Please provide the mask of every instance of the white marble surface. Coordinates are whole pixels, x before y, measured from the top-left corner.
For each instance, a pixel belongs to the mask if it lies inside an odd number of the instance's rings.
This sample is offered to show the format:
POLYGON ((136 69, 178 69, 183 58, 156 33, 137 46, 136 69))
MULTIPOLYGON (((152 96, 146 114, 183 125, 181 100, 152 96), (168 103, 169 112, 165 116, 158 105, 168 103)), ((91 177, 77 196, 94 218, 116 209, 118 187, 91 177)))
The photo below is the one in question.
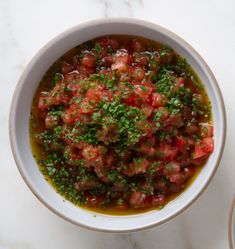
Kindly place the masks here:
POLYGON ((0 0, 0 132, 0 249, 50 249, 54 248, 61 249, 67 248, 72 249, 117 249, 121 248, 130 249, 224 249, 228 247, 227 240, 227 218, 228 210, 235 188, 235 168, 234 164, 235 158, 234 148, 235 144, 234 126, 235 122, 235 66, 234 62, 235 52, 235 0, 216 1, 210 0, 180 0, 176 1, 164 0, 54 0, 0 0), (64 30, 81 22, 91 19, 112 16, 126 16, 140 18, 155 22, 177 33, 193 45, 209 64, 218 80, 225 99, 228 117, 228 135, 223 159, 215 177, 203 195, 186 211, 173 220, 153 229, 137 233, 120 235, 94 232, 77 227, 63 220, 52 213, 37 200, 23 182, 15 165, 10 149, 8 134, 8 119, 9 107, 15 85, 25 65, 40 47, 57 34, 64 30))

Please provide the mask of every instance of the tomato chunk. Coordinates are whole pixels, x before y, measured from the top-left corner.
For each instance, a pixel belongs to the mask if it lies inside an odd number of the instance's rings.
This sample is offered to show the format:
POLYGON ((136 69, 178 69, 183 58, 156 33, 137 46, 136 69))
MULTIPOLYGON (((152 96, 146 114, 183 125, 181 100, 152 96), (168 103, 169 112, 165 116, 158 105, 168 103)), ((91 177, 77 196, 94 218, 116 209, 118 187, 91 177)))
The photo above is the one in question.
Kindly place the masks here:
POLYGON ((95 56, 90 54, 85 54, 81 61, 84 66, 90 68, 92 68, 94 65, 96 61, 95 56))
POLYGON ((178 152, 179 151, 177 147, 164 143, 163 143, 157 148, 156 152, 156 156, 159 158, 165 159, 166 161, 170 161, 174 160, 177 156, 178 152))
POLYGON ((140 192, 133 192, 130 197, 129 200, 130 207, 131 206, 137 208, 142 206, 142 204, 143 204, 146 197, 146 195, 144 193, 140 192))
POLYGON ((196 159, 200 158, 204 156, 208 156, 209 154, 213 152, 214 148, 214 139, 211 137, 206 137, 208 138, 203 138, 200 142, 195 144, 195 147, 194 154, 193 158, 196 159))

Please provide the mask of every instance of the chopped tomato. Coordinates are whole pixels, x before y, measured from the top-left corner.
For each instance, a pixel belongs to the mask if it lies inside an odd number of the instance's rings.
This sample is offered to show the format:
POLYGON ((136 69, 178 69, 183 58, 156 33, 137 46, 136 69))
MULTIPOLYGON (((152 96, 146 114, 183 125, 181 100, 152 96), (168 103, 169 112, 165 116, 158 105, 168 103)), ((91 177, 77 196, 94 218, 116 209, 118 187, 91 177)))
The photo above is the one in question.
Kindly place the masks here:
POLYGON ((92 68, 94 65, 96 61, 96 59, 94 55, 89 54, 85 54, 81 61, 84 66, 90 68, 92 68))
POLYGON ((100 155, 100 149, 98 147, 90 145, 89 145, 85 147, 84 147, 82 151, 82 156, 87 160, 92 160, 96 158, 100 155))
POLYGON ((167 200, 165 196, 163 195, 154 195, 152 198, 151 202, 152 206, 158 206, 162 205, 161 206, 166 204, 167 200))
POLYGON ((144 193, 140 192, 133 192, 129 198, 129 202, 130 206, 137 208, 137 207, 141 207, 142 203, 143 204, 146 197, 146 195, 144 193))
POLYGON ((47 129, 51 129, 55 127, 57 124, 58 126, 59 121, 59 117, 58 116, 48 115, 47 115, 45 119, 45 126, 47 129))
POLYGON ((128 167, 124 172, 126 175, 130 176, 141 173, 145 173, 149 165, 149 161, 147 159, 143 158, 139 159, 134 161, 135 162, 130 163, 128 167))
POLYGON ((180 170, 180 164, 178 162, 174 161, 171 162, 166 164, 164 170, 164 174, 169 175, 173 174, 174 173, 178 173, 180 170))
POLYGON ((135 68, 133 74, 134 79, 137 80, 142 80, 145 76, 145 71, 143 69, 139 68, 135 68))
POLYGON ((148 65, 148 64, 150 60, 150 56, 148 54, 142 53, 134 53, 134 61, 136 65, 140 66, 144 66, 148 65))
POLYGON ((170 182, 177 184, 181 184, 185 179, 184 174, 180 172, 178 172, 176 173, 170 174, 169 177, 170 182))
POLYGON ((201 136, 202 138, 211 137, 213 136, 213 126, 209 124, 201 124, 200 127, 201 136))
POLYGON ((177 91, 180 87, 184 87, 185 81, 186 80, 182 77, 179 77, 177 82, 176 85, 176 89, 177 91))
POLYGON ((200 142, 195 144, 195 147, 194 154, 193 158, 196 159, 200 158, 204 156, 208 156, 209 154, 213 152, 214 148, 214 139, 211 137, 206 137, 208 138, 203 138, 200 142))
POLYGON ((175 142, 176 147, 177 147, 180 152, 184 152, 187 148, 188 143, 186 138, 185 138, 182 136, 178 136, 180 135, 176 136, 174 140, 175 142))
POLYGON ((71 123, 75 122, 75 121, 80 119, 81 115, 81 114, 79 110, 79 105, 77 104, 72 104, 66 111, 63 115, 62 118, 65 124, 66 123, 71 123))
POLYGON ((93 113, 93 109, 94 109, 92 105, 90 103, 88 99, 83 99, 80 105, 80 112, 83 114, 89 114, 93 113))
POLYGON ((153 110, 153 107, 147 104, 142 105, 142 108, 141 108, 146 117, 148 117, 152 114, 153 110))
POLYGON ((113 63, 111 67, 113 71, 114 70, 117 70, 118 73, 127 71, 127 65, 125 63, 121 62, 116 62, 114 63, 113 63))
POLYGON ((117 70, 119 72, 123 72, 127 70, 127 65, 129 61, 129 55, 127 54, 121 54, 123 55, 118 55, 114 58, 114 62, 111 66, 112 71, 113 70, 117 70))
POLYGON ((87 92, 86 93, 86 97, 88 100, 93 102, 94 103, 100 102, 99 101, 102 95, 102 90, 97 87, 98 88, 89 88, 87 92))
POLYGON ((151 97, 151 102, 153 107, 160 107, 165 105, 167 101, 165 97, 160 94, 156 92, 157 93, 153 93, 151 97))
POLYGON ((139 99, 143 101, 148 101, 149 97, 153 90, 153 88, 150 84, 146 83, 144 84, 135 84, 134 87, 134 92, 138 99, 139 99))
POLYGON ((170 145, 166 143, 161 143, 159 147, 158 147, 156 151, 156 156, 159 158, 167 160, 165 161, 170 161, 174 160, 177 156, 178 152, 179 151, 177 147, 170 145))
POLYGON ((187 124, 185 128, 185 132, 189 134, 190 135, 191 135, 197 132, 198 131, 198 127, 194 124, 192 123, 188 123, 190 124, 187 124))

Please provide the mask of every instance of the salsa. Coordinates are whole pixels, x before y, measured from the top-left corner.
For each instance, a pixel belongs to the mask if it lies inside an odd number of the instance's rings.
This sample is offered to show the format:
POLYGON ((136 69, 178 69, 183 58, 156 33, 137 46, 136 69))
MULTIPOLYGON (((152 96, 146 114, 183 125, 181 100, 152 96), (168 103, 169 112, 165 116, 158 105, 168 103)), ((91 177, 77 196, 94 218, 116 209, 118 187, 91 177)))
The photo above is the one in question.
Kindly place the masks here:
POLYGON ((55 189, 66 199, 77 205, 102 213, 121 214, 127 214, 162 208, 185 189, 196 175, 214 149, 213 128, 210 103, 202 83, 186 60, 180 56, 172 49, 162 44, 140 37, 117 35, 97 38, 84 43, 67 52, 52 65, 43 78, 34 96, 30 118, 30 137, 33 154, 42 172, 55 189))

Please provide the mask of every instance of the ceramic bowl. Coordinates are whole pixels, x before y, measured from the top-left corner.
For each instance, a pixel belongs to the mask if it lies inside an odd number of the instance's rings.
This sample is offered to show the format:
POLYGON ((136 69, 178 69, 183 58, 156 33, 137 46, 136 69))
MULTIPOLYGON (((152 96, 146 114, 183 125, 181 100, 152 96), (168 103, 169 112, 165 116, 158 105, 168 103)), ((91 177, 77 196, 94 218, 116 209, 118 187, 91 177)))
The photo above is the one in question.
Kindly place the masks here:
POLYGON ((222 96, 217 81, 208 66, 198 53, 187 43, 182 39, 173 33, 155 24, 140 20, 124 18, 108 18, 87 22, 76 26, 64 32, 53 39, 44 46, 33 58, 25 69, 16 87, 11 106, 9 125, 11 146, 16 163, 20 172, 26 183, 31 190, 50 210, 69 221, 75 224, 92 229, 103 231, 116 232, 121 232, 134 231, 150 227, 161 224, 174 217, 187 208, 199 196, 209 183, 217 168, 221 158, 225 142, 226 128, 226 122, 224 105, 222 96), (215 147, 214 151, 196 179, 181 195, 162 209, 148 212, 136 215, 122 216, 114 216, 94 213, 75 206, 69 202, 64 200, 47 182, 39 170, 32 155, 29 140, 29 118, 32 99, 40 81, 45 73, 52 64, 56 60, 68 50, 88 40, 110 34, 121 34, 142 36, 159 42, 171 47, 189 62, 200 78, 205 86, 207 92, 211 101, 214 124, 214 129, 215 147))
POLYGON ((235 194, 234 196, 230 210, 229 214, 228 229, 228 238, 230 249, 235 249, 235 194))

